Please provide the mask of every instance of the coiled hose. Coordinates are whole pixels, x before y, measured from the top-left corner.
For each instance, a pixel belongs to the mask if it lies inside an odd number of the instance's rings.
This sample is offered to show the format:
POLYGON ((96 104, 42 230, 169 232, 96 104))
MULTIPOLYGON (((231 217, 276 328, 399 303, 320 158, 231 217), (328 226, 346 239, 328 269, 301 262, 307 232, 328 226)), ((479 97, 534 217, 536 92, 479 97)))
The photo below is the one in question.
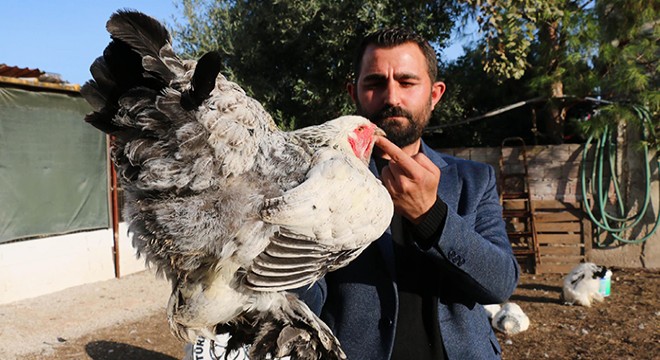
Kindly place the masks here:
MULTIPOLYGON (((622 236, 623 232, 630 229, 639 224, 645 215, 649 206, 651 197, 651 174, 647 139, 650 134, 655 140, 655 132, 648 109, 640 106, 629 105, 633 112, 640 118, 642 125, 642 139, 644 158, 645 193, 642 207, 633 216, 625 216, 629 211, 625 209, 619 186, 616 169, 616 138, 612 142, 613 132, 607 125, 601 136, 595 141, 594 160, 589 181, 591 191, 595 204, 594 208, 598 210, 599 219, 596 217, 589 202, 587 187, 586 162, 591 143, 594 142, 594 134, 589 137, 584 147, 581 170, 582 197, 585 210, 592 221, 597 227, 599 234, 605 231, 611 234, 614 239, 627 244, 639 244, 650 238, 657 229, 660 222, 660 210, 657 215, 653 229, 640 239, 627 239, 622 236), (606 211, 607 199, 610 186, 614 189, 616 200, 615 206, 618 211, 618 215, 612 215, 606 211), (604 181, 603 174, 606 160, 609 169, 610 181, 604 181)), ((596 240, 596 246, 603 247, 609 245, 596 240)), ((660 167, 660 161, 656 148, 656 162, 660 167)))

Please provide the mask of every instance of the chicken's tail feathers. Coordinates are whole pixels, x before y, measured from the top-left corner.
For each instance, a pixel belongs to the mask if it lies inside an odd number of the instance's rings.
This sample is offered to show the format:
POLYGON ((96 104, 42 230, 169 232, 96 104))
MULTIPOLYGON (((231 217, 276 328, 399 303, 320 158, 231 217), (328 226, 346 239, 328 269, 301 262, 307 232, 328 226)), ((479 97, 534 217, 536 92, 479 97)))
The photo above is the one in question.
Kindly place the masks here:
POLYGON ((107 23, 106 28, 114 42, 124 43, 134 52, 139 55, 141 65, 146 72, 143 76, 152 76, 161 81, 168 83, 185 72, 186 68, 183 62, 173 51, 171 35, 163 24, 154 18, 138 11, 120 10, 111 16, 107 23))
POLYGON ((113 39, 120 40, 126 43, 138 53, 142 56, 158 56, 162 47, 171 42, 171 38, 167 29, 157 20, 143 13, 130 10, 119 10, 110 16, 110 18, 106 24, 106 28, 113 39))
POLYGON ((198 107, 209 97, 211 92, 216 86, 216 78, 221 71, 222 61, 219 53, 214 51, 207 53, 197 62, 193 76, 191 80, 191 87, 182 94, 181 104, 184 109, 191 110, 198 107))
POLYGON ((250 348, 250 359, 264 359, 271 355, 277 358, 288 356, 293 360, 298 359, 329 359, 333 360, 346 359, 346 356, 341 348, 338 340, 327 325, 312 312, 307 306, 294 295, 285 294, 286 302, 278 311, 271 311, 266 317, 259 320, 256 333, 250 348))
POLYGON ((222 337, 229 336, 223 346, 227 355, 233 352, 249 354, 249 359, 332 360, 345 360, 346 356, 341 348, 338 340, 327 325, 310 310, 308 306, 291 293, 271 293, 267 300, 255 305, 258 309, 247 309, 238 316, 233 317, 228 321, 217 324, 208 321, 208 317, 200 316, 201 312, 191 304, 186 304, 180 292, 174 291, 168 305, 168 319, 171 331, 177 338, 194 343, 200 336, 212 340, 216 339, 218 334, 222 337), (182 311, 197 310, 194 317, 181 317, 182 311), (267 311, 262 307, 269 306, 267 311))
POLYGON ((186 67, 173 51, 171 44, 171 38, 166 28, 157 20, 137 11, 120 10, 112 15, 106 25, 112 40, 103 51, 103 55, 96 59, 90 67, 92 79, 83 85, 80 93, 95 111, 86 117, 86 121, 104 132, 112 134, 123 128, 112 123, 120 108, 119 100, 129 91, 138 88, 149 89, 158 94, 178 77, 185 76, 186 67))
POLYGON ((497 329, 506 334, 512 335, 521 332, 522 330, 520 322, 516 319, 511 317, 507 317, 503 316, 497 320, 496 327, 497 329))

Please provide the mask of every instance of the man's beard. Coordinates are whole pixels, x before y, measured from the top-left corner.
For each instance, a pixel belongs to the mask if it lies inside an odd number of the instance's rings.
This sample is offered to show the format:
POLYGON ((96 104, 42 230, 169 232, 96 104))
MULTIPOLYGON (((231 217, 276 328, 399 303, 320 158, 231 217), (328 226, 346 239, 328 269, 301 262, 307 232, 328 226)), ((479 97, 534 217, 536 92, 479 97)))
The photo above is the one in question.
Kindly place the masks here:
POLYGON ((429 105, 416 114, 410 112, 402 107, 387 105, 375 113, 369 115, 358 102, 357 109, 358 114, 367 118, 380 128, 385 131, 388 139, 396 145, 401 148, 411 144, 418 140, 422 136, 424 129, 429 123, 431 112, 431 104, 429 100, 429 105), (398 120, 394 119, 390 119, 390 117, 402 117, 408 120, 404 124, 398 120))

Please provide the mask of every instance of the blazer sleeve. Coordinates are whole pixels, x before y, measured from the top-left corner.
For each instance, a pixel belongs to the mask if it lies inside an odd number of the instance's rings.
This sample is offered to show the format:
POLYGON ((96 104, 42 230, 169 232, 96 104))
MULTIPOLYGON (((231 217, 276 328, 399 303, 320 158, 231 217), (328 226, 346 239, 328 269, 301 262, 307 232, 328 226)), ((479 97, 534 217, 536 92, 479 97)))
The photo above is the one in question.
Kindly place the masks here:
MULTIPOLYGON (((462 182, 463 189, 457 190, 465 193, 459 201, 474 203, 472 210, 462 215, 457 214, 456 206, 448 204, 443 227, 436 232, 436 238, 431 241, 430 248, 427 243, 417 248, 439 259, 439 271, 450 272, 456 284, 460 284, 460 290, 476 301, 483 304, 503 303, 511 296, 519 280, 519 268, 507 235, 498 194, 495 174, 492 166, 481 164, 479 171, 483 174, 473 173, 472 181, 468 180, 462 182), (478 181, 480 178, 488 181, 478 181)), ((440 197, 438 201, 445 201, 440 197)))
POLYGON ((300 300, 302 300, 310 309, 313 312, 319 317, 327 296, 327 287, 326 283, 325 278, 322 278, 317 281, 311 285, 291 290, 289 292, 296 294, 300 300))

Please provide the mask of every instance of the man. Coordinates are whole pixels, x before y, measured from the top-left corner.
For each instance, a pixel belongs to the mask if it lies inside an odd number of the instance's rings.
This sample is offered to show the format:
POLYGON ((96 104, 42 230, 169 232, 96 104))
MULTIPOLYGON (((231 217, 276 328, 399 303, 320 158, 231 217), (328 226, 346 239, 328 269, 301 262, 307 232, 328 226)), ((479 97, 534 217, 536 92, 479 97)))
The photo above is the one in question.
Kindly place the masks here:
POLYGON ((437 64, 435 52, 424 39, 413 33, 399 29, 385 29, 367 36, 358 50, 355 66, 355 82, 346 87, 360 114, 367 117, 387 132, 389 139, 379 138, 371 168, 381 179, 394 201, 395 215, 389 230, 346 267, 328 274, 307 291, 298 291, 299 295, 327 323, 339 340, 349 359, 499 359, 501 351, 482 304, 504 303, 515 289, 519 276, 519 269, 506 234, 492 166, 443 155, 430 149, 421 139, 422 132, 445 90, 445 84, 436 80, 437 64))

